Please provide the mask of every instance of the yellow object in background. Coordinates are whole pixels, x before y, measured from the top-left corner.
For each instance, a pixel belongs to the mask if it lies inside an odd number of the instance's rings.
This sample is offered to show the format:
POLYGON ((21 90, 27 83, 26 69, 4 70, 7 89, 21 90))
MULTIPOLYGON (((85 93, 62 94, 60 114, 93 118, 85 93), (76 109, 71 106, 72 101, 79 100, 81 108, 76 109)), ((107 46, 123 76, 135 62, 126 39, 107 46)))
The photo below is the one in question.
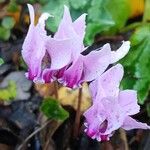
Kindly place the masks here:
POLYGON ((130 18, 132 18, 142 15, 144 11, 144 2, 145 4, 144 0, 128 0, 130 4, 131 8, 131 13, 130 18))

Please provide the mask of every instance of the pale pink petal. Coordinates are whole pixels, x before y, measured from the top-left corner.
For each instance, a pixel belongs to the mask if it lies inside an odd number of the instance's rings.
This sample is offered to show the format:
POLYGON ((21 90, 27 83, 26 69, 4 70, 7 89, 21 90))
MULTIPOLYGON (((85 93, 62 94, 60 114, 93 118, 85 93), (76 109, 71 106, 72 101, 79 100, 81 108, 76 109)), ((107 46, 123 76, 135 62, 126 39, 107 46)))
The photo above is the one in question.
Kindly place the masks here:
POLYGON ((70 14, 70 12, 67 6, 64 6, 64 12, 63 17, 60 23, 57 31, 54 36, 54 38, 59 39, 63 39, 70 38, 76 35, 76 34, 74 30, 72 20, 70 14))
POLYGON ((83 115, 85 116, 86 120, 88 123, 92 123, 96 116, 100 119, 97 120, 96 118, 97 121, 102 123, 106 118, 104 115, 104 108, 102 104, 103 103, 99 103, 97 102, 95 103, 89 108, 85 111, 83 115))
POLYGON ((117 65, 111 68, 104 73, 98 78, 94 81, 90 83, 90 90, 94 98, 95 97, 99 97, 97 98, 101 99, 105 97, 117 97, 119 93, 119 86, 123 76, 124 70, 123 72, 123 68, 121 64, 117 64, 117 65))
POLYGON ((110 63, 109 58, 110 60, 110 50, 111 52, 110 46, 111 45, 108 44, 104 45, 102 49, 99 51, 93 51, 87 55, 83 57, 84 61, 84 76, 83 80, 86 81, 91 81, 95 79, 103 73, 106 69, 110 63))
POLYGON ((128 41, 123 41, 123 43, 119 49, 115 51, 112 51, 111 54, 111 63, 114 63, 118 61, 124 57, 128 52, 130 48, 130 42, 128 41))
POLYGON ((86 14, 82 14, 79 18, 76 18, 78 19, 74 21, 73 24, 74 29, 76 32, 81 38, 82 39, 84 39, 86 24, 85 20, 86 18, 86 14))
POLYGON ((34 26, 34 11, 32 5, 28 5, 30 16, 31 24, 30 24, 28 32, 23 44, 22 51, 22 55, 24 60, 28 66, 29 69, 28 78, 32 80, 36 77, 41 75, 41 66, 42 60, 44 56, 46 51, 45 44, 47 37, 45 29, 45 23, 44 23, 48 16, 46 17, 42 17, 36 26, 34 26))
POLYGON ((33 6, 29 4, 27 4, 29 11, 30 20, 31 24, 35 25, 34 24, 34 18, 35 16, 33 6))
POLYGON ((71 50, 72 57, 72 61, 76 61, 77 60, 79 56, 81 51, 83 51, 84 47, 83 42, 83 35, 84 33, 80 33, 85 31, 83 31, 84 29, 84 25, 81 24, 81 20, 82 22, 84 18, 82 16, 81 19, 77 20, 77 23, 75 20, 76 24, 75 22, 76 25, 73 25, 73 24, 70 14, 69 10, 67 6, 64 6, 64 14, 57 31, 54 36, 54 39, 62 41, 60 40, 71 40, 72 42, 71 41, 72 46, 71 47, 69 42, 68 45, 69 43, 68 48, 67 50, 66 48, 66 51, 71 50), (79 24, 82 25, 81 29, 76 29, 76 28, 79 24), (82 34, 82 36, 80 35, 82 34))
POLYGON ((119 94, 119 96, 118 100, 120 105, 123 109, 127 115, 133 115, 139 112, 140 110, 140 106, 138 104, 137 96, 137 92, 134 90, 123 90, 125 91, 121 91, 119 94))
POLYGON ((107 97, 109 98, 103 98, 102 101, 101 99, 99 103, 102 103, 103 104, 105 113, 104 113, 107 119, 108 124, 107 127, 106 131, 103 133, 106 135, 111 134, 111 133, 119 128, 121 127, 119 126, 122 126, 125 116, 126 115, 122 110, 119 104, 118 103, 117 99, 112 97, 107 97))
POLYGON ((75 43, 74 44, 74 40, 70 39, 62 40, 58 40, 51 38, 50 37, 47 41, 46 47, 47 49, 47 53, 48 51, 51 61, 51 69, 54 70, 60 69, 69 64, 70 62, 71 64, 72 52, 71 54, 72 47, 75 43))
POLYGON ((124 121, 123 126, 122 124, 122 128, 126 130, 137 129, 150 129, 150 125, 149 127, 146 123, 142 123, 137 121, 131 117, 127 116, 124 121))

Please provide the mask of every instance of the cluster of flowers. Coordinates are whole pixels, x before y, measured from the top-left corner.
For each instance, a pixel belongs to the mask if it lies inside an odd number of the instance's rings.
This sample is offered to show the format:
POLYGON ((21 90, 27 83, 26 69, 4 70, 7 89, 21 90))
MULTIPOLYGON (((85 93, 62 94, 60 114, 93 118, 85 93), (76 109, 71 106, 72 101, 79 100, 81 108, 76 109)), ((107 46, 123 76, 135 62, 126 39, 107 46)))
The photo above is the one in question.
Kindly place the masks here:
POLYGON ((64 14, 57 31, 53 37, 47 35, 45 28, 45 22, 47 18, 52 16, 47 13, 43 13, 39 19, 37 24, 35 26, 34 19, 34 9, 29 3, 28 5, 31 23, 27 35, 23 44, 22 53, 23 58, 29 68, 26 74, 27 78, 36 82, 45 83, 49 83, 55 80, 67 87, 74 89, 75 88, 81 87, 83 82, 90 82, 89 86, 91 93, 93 101, 93 105, 84 113, 86 120, 85 127, 86 127, 85 131, 90 137, 99 141, 104 140, 109 140, 109 137, 112 136, 113 132, 114 131, 121 127, 127 130, 137 128, 149 129, 150 127, 143 123, 138 122, 129 116, 138 113, 140 108, 137 102, 137 96, 136 91, 130 90, 119 91, 119 84, 123 76, 123 68, 120 63, 106 71, 109 65, 114 63, 121 59, 128 53, 130 46, 130 42, 128 41, 124 42, 119 49, 115 51, 111 51, 110 45, 106 44, 98 51, 95 50, 84 56, 82 53, 85 49, 83 42, 86 28, 85 22, 86 14, 81 15, 78 19, 73 22, 70 15, 69 9, 65 6, 64 9, 64 14))

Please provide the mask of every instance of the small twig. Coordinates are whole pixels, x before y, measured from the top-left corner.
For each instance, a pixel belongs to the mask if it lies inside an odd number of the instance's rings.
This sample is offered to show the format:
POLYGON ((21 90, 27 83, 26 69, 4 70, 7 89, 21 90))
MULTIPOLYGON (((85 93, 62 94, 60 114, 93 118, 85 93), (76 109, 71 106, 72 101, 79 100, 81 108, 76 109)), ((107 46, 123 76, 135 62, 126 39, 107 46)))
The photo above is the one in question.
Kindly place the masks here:
POLYGON ((59 97, 58 94, 58 84, 56 80, 54 83, 54 94, 56 99, 60 98, 59 97))
POLYGON ((78 100, 78 104, 76 114, 75 121, 74 134, 75 139, 78 135, 79 133, 80 120, 81 114, 81 108, 82 94, 82 88, 80 88, 79 91, 78 100))
POLYGON ((120 136, 121 138, 124 142, 125 150, 129 150, 127 138, 126 133, 124 129, 120 128, 119 130, 120 132, 120 136))
POLYGON ((51 125, 51 127, 48 133, 47 139, 44 146, 43 150, 48 150, 48 146, 49 146, 51 138, 57 129, 60 125, 61 123, 62 125, 62 122, 54 121, 51 125))
POLYGON ((35 135, 47 126, 52 120, 47 120, 44 124, 32 133, 26 138, 23 142, 17 149, 17 150, 21 150, 28 141, 35 135))

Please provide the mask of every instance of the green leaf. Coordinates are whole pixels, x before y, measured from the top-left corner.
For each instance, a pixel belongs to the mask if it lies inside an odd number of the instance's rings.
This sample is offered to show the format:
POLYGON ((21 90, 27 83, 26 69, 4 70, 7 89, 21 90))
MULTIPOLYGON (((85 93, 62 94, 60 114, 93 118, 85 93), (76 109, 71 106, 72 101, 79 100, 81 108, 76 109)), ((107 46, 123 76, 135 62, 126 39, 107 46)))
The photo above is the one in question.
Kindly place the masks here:
POLYGON ((112 20, 113 19, 115 23, 114 27, 111 28, 109 32, 113 32, 115 33, 125 25, 126 21, 127 21, 130 14, 131 9, 130 11, 130 9, 129 0, 106 0, 107 2, 105 8, 106 6, 106 8, 112 16, 112 20))
POLYGON ((100 24, 98 25, 102 25, 111 26, 115 24, 115 23, 111 16, 111 14, 105 9, 107 8, 102 7, 95 6, 91 7, 88 11, 88 15, 89 13, 88 18, 88 19, 94 22, 96 22, 100 24))
POLYGON ((134 89, 138 91, 138 101, 140 104, 144 104, 145 101, 149 93, 150 87, 150 82, 146 79, 140 79, 138 80, 137 80, 134 86, 134 89))
POLYGON ((91 0, 70 0, 70 5, 75 9, 80 9, 85 7, 90 1, 91 0))
POLYGON ((19 8, 17 7, 19 7, 16 2, 16 0, 11 0, 7 7, 7 10, 10 12, 15 12, 19 10, 19 8))
POLYGON ((16 96, 17 95, 16 90, 16 85, 14 81, 10 81, 7 88, 0 89, 0 100, 6 101, 10 101, 14 99, 16 96))
POLYGON ((49 0, 38 0, 38 2, 42 5, 43 5, 47 4, 49 0))
POLYGON ((143 22, 150 21, 150 0, 145 0, 145 6, 143 18, 143 22))
POLYGON ((107 30, 111 27, 109 26, 103 26, 98 23, 88 23, 86 30, 85 41, 85 42, 87 45, 91 45, 94 41, 95 34, 96 36, 97 34, 102 32, 103 31, 107 30))
POLYGON ((42 12, 47 12, 55 17, 51 18, 49 18, 46 24, 47 29, 48 29, 53 32, 55 32, 62 17, 63 13, 64 5, 70 6, 69 5, 69 4, 68 0, 52 0, 48 2, 47 5, 46 4, 43 8, 42 6, 42 12))
POLYGON ((42 104, 41 106, 41 110, 45 115, 46 116, 50 119, 60 120, 64 120, 68 118, 69 117, 69 113, 63 108, 62 107, 57 100, 50 98, 46 99, 45 99, 42 104))
POLYGON ((0 58, 0 64, 1 66, 4 62, 2 58, 0 58))
POLYGON ((9 39, 10 35, 10 30, 9 30, 5 28, 0 26, 0 39, 5 41, 9 39))
POLYGON ((140 44, 140 42, 141 42, 146 38, 150 36, 149 34, 150 32, 150 26, 146 25, 142 25, 144 26, 141 26, 135 30, 134 34, 131 36, 130 40, 132 44, 132 46, 140 44))
POLYGON ((13 28, 15 24, 15 20, 11 17, 7 17, 9 16, 5 17, 4 17, 2 21, 2 26, 7 29, 12 29, 13 28))
MULTIPOLYGON (((128 72, 132 72, 132 78, 133 78, 136 80, 133 82, 126 80, 123 85, 124 89, 126 86, 127 85, 132 83, 132 86, 136 91, 137 89, 139 102, 140 104, 144 104, 144 103, 147 98, 150 91, 150 27, 149 25, 145 25, 145 26, 138 27, 135 32, 131 37, 131 50, 130 50, 128 55, 122 60, 123 65, 126 66, 126 71, 128 72)), ((128 78, 127 74, 124 78, 128 78)))
POLYGON ((91 7, 89 7, 88 12, 88 18, 87 31, 86 35, 85 40, 87 44, 92 44, 96 35, 100 33, 109 35, 114 34, 122 28, 125 24, 128 18, 130 13, 130 9, 129 5, 128 0, 92 0, 91 7), (116 7, 113 7, 114 6, 116 7))

